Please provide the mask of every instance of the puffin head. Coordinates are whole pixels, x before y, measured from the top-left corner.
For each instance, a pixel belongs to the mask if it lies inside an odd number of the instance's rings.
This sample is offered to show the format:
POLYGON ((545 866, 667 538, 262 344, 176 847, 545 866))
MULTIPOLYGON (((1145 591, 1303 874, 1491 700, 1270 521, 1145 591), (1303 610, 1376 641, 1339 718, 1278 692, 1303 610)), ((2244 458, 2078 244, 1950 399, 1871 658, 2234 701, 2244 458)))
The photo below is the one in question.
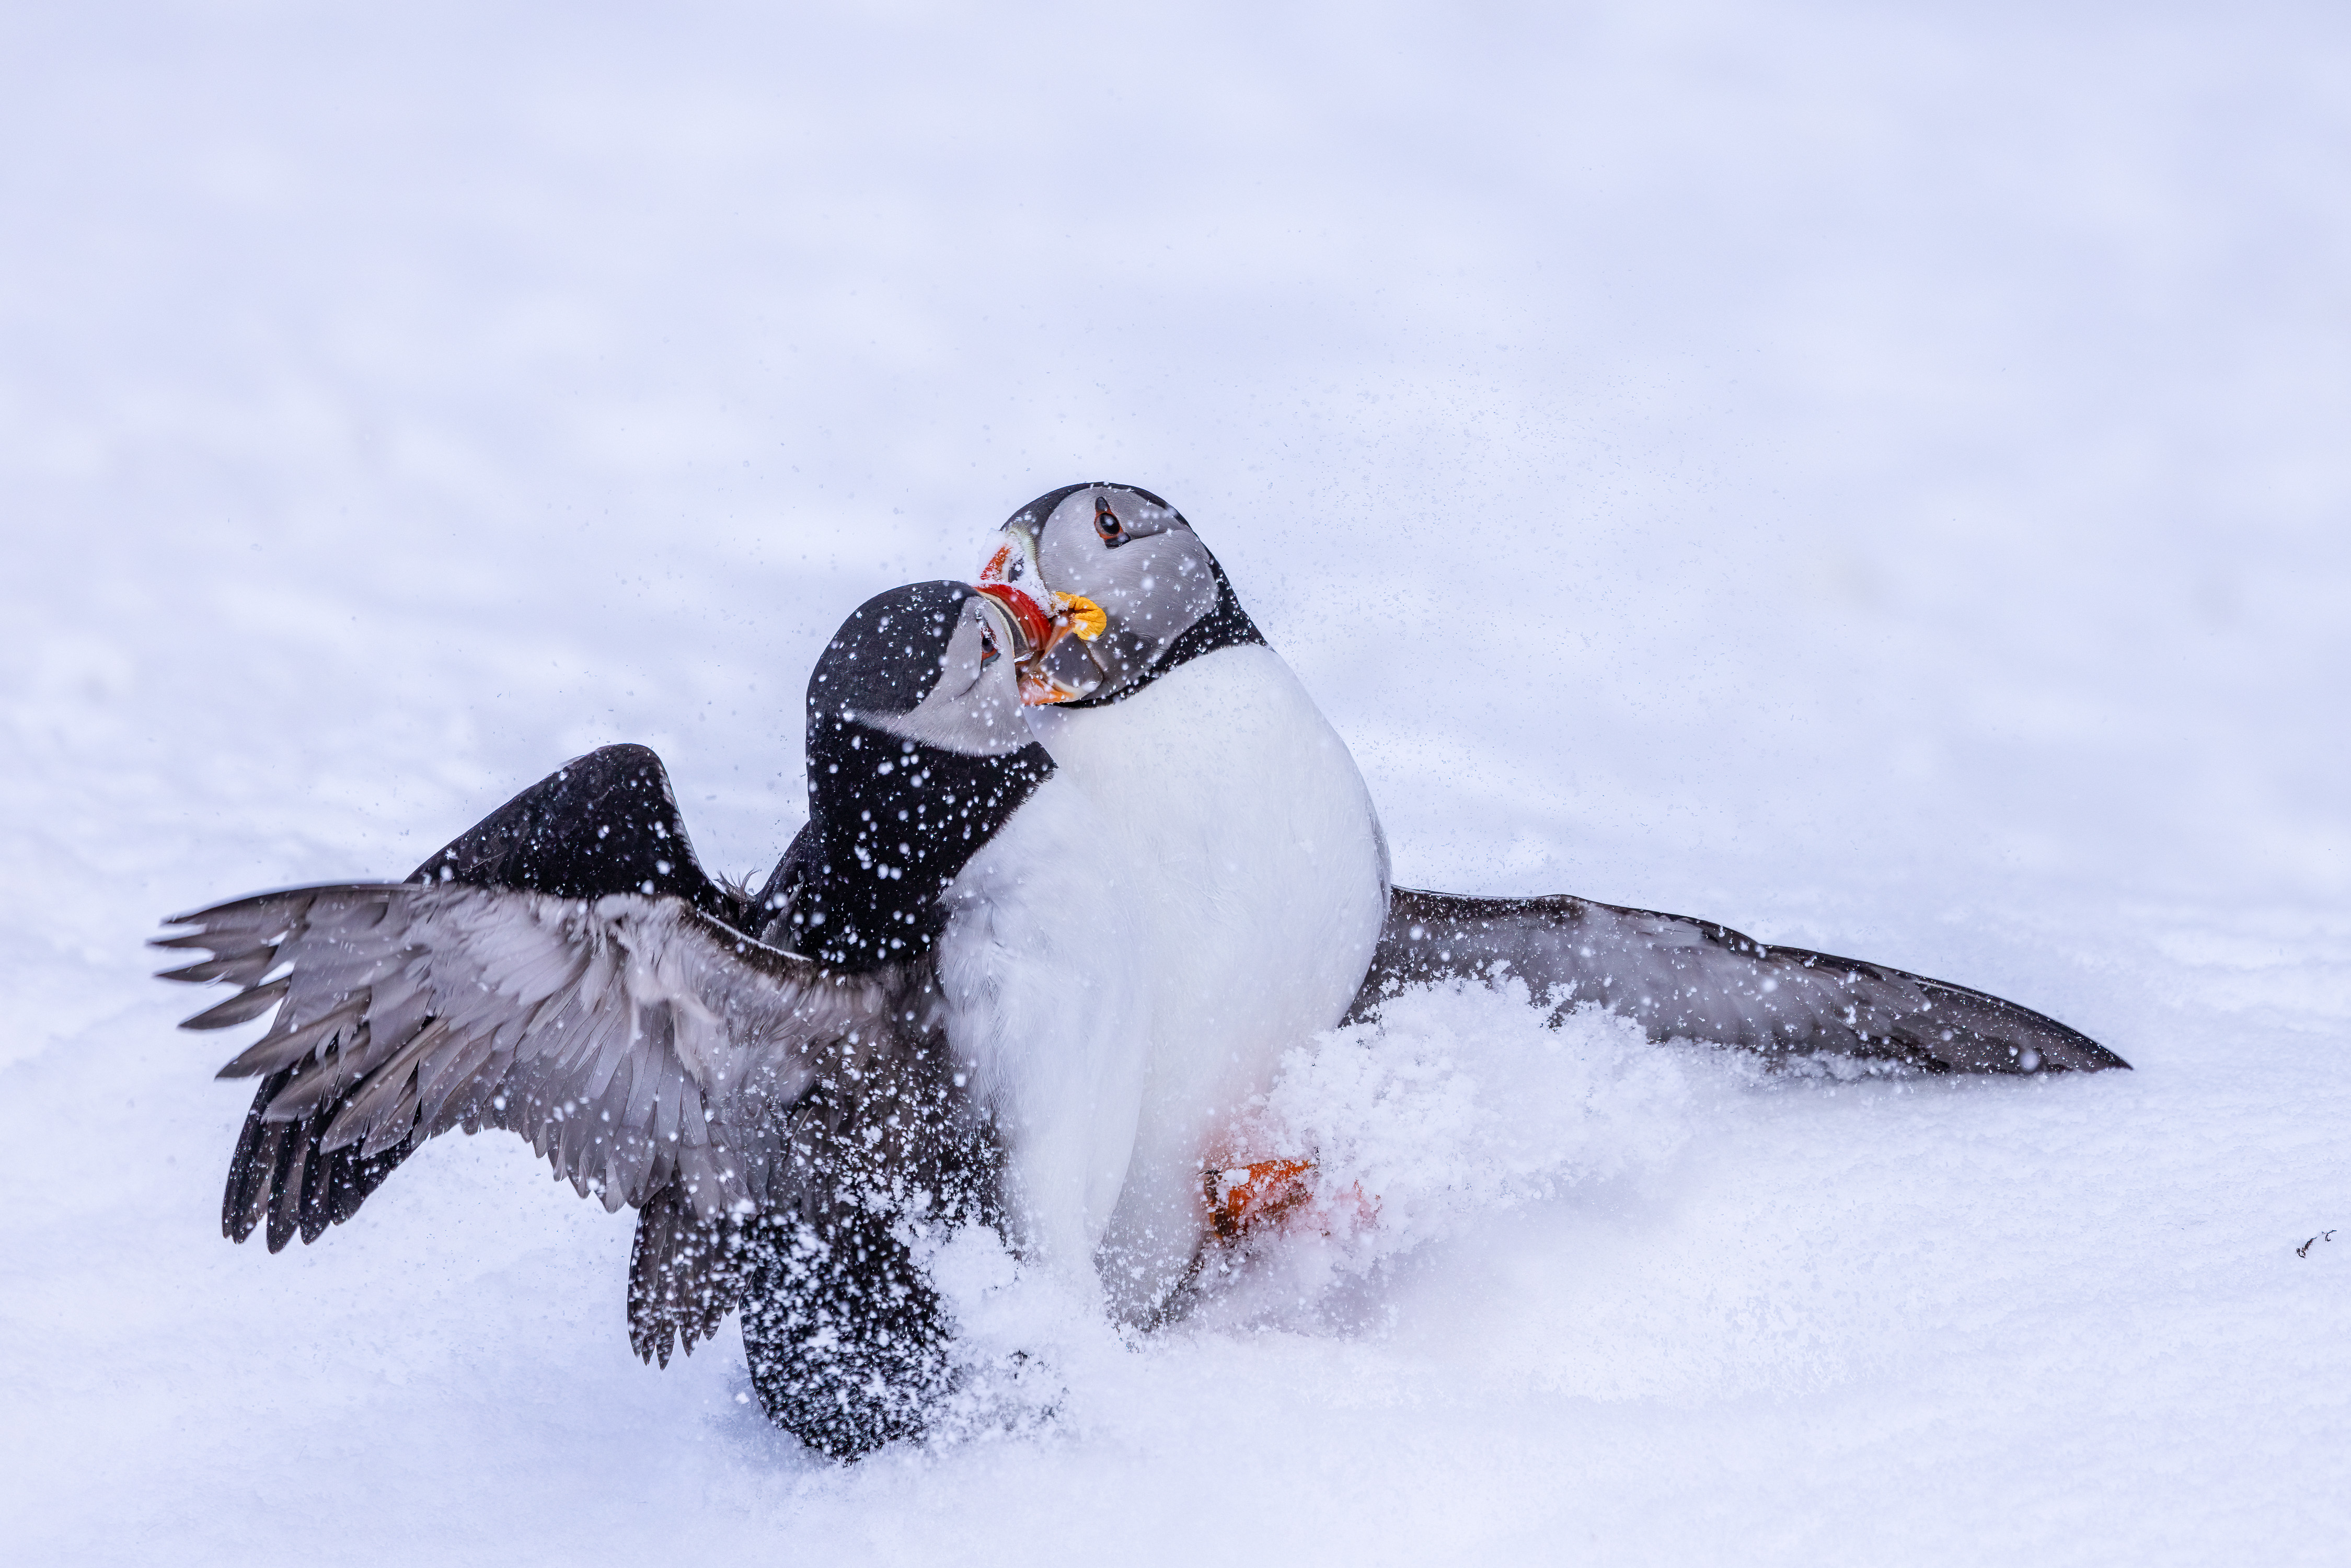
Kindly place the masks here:
POLYGON ((844 622, 821 655, 810 680, 806 709, 810 845, 799 875, 766 905, 793 948, 852 973, 895 961, 929 947, 945 920, 938 897, 1054 768, 1025 722, 1014 659, 1020 633, 1008 611, 963 582, 934 581, 894 588, 866 601, 844 622))
POLYGON ((1097 482, 1067 486, 1039 497, 1009 517, 980 575, 977 591, 1006 610, 1019 628, 1022 697, 1029 703, 1090 707, 1123 700, 1193 657, 1224 646, 1265 641, 1237 601, 1221 568, 1180 512, 1154 493, 1129 485, 1097 482))

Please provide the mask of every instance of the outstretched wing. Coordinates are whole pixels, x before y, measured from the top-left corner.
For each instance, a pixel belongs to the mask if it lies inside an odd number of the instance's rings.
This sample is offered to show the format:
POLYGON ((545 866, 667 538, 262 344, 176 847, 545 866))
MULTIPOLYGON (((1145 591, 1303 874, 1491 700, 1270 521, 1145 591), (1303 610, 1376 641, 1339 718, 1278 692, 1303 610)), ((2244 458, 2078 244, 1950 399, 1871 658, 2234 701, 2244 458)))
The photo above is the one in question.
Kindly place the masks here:
POLYGON ((829 1044, 890 1029, 890 995, 883 978, 844 977, 744 936, 675 897, 619 893, 590 900, 454 883, 316 886, 243 899, 168 922, 193 928, 157 943, 213 955, 164 977, 236 984, 237 994, 184 1023, 198 1030, 229 1027, 278 1009, 269 1031, 224 1068, 222 1076, 282 1075, 280 1088, 250 1119, 230 1188, 246 1206, 225 1216, 225 1229, 240 1239, 267 1217, 273 1251, 295 1230, 340 1218, 366 1194, 320 1197, 303 1165, 353 1150, 361 1161, 400 1152, 452 1127, 501 1126, 525 1135, 561 1176, 614 1209, 674 1188, 673 1201, 705 1221, 765 1200, 783 1149, 778 1111, 805 1092, 829 1044), (312 1131, 272 1143, 276 1127, 312 1131))
POLYGON ((1360 1018, 1405 984, 1456 977, 1520 977, 1539 999, 1557 988, 1566 1006, 1595 1001, 1638 1021, 1652 1039, 1684 1037, 1777 1054, 1826 1051, 1906 1061, 1938 1071, 2022 1072, 2128 1067, 2120 1057, 2062 1023, 1997 997, 1870 963, 1793 948, 1771 947, 1719 924, 1571 897, 1481 898, 1396 888, 1369 975, 1348 1017, 1360 1018))
MULTIPOLYGON (((603 747, 571 760, 516 796, 421 864, 406 880, 509 887, 583 899, 620 893, 672 895, 738 928, 745 914, 731 894, 705 873, 694 854, 661 759, 647 747, 625 744, 603 747)), ((224 1234, 242 1242, 266 1215, 270 1250, 279 1250, 298 1231, 306 1244, 349 1218, 419 1144, 417 1139, 366 1154, 358 1144, 326 1149, 319 1143, 343 1106, 334 1100, 316 1101, 300 1119, 269 1118, 269 1108, 320 1065, 315 1055, 265 1077, 257 1089, 230 1165, 223 1202, 224 1234)))
POLYGON ((714 881, 701 866, 685 832, 664 768, 655 753, 642 745, 622 744, 600 748, 572 760, 517 795, 425 862, 407 879, 524 889, 570 898, 593 898, 614 893, 673 895, 727 925, 750 930, 748 904, 714 881))

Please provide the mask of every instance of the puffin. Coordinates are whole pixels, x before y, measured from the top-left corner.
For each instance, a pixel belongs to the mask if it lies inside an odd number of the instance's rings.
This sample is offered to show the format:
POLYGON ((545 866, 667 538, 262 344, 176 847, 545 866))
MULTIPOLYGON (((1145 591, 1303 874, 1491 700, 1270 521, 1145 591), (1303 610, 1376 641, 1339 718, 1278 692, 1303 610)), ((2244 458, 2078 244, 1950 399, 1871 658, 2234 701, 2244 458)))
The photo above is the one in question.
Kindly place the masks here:
POLYGON ((1360 993, 1377 951, 1390 901, 1388 850, 1368 789, 1345 744, 1240 605, 1221 567, 1173 506, 1134 486, 1064 486, 1012 514, 977 585, 1024 626, 1023 693, 1035 733, 1064 777, 1094 800, 1113 833, 1097 858, 1138 894, 1150 1018, 1145 1080, 1127 1180, 1099 1260, 1111 1303, 1123 1319, 1148 1326, 1178 1311, 1209 1237, 1228 1226, 1232 1182, 1221 1193, 1208 1173, 1248 1169, 1252 1151, 1227 1146, 1228 1129, 1294 1044, 1339 1022, 1360 993))
POLYGON ((992 1227, 1026 1259, 1085 1281, 1123 1186, 1144 1067, 1142 993, 1102 958, 1140 943, 1113 887, 1086 869, 1108 831, 1024 723, 1016 668, 1027 647, 1019 621, 967 583, 902 586, 867 601, 833 636, 810 678, 806 709, 810 819, 758 894, 714 880, 697 862, 660 758, 643 746, 611 746, 569 763, 431 856, 402 882, 321 884, 258 894, 172 917, 155 946, 208 954, 162 977, 235 988, 183 1027, 207 1031, 276 1017, 219 1074, 261 1079, 230 1163, 222 1229, 237 1242, 262 1229, 272 1253, 350 1218, 395 1167, 439 1133, 496 1126, 519 1134, 584 1196, 638 1211, 627 1298, 632 1347, 665 1366, 738 1307, 751 1380, 768 1416, 823 1455, 848 1460, 922 1431, 955 1382, 949 1318, 926 1273, 929 1251, 966 1225, 992 1227))
POLYGON ((1222 567, 1186 518, 1162 497, 1134 485, 1094 481, 1050 490, 1008 517, 977 584, 1024 625, 1022 690, 1035 731, 1066 777, 1095 798, 1122 836, 1115 859, 1144 891, 1153 972, 1152 1040, 1143 1129, 1113 1239, 1133 1251, 1141 1303, 1160 1308, 1188 1277, 1180 1259, 1229 1228, 1217 1195, 1256 1171, 1299 1169, 1299 1162, 1219 1145, 1231 1112, 1267 1086, 1284 1050, 1319 1030, 1375 1017, 1381 1002, 1411 984, 1519 978, 1554 1018, 1591 1002, 1632 1017, 1652 1040, 1687 1039, 1780 1057, 1822 1053, 1895 1060, 1931 1072, 2037 1073, 2126 1068, 2124 1059, 2069 1026, 2002 998, 1866 961, 1761 943, 1721 923, 1562 895, 1496 899, 1392 886, 1387 846, 1365 784, 1343 743, 1241 605, 1222 567))

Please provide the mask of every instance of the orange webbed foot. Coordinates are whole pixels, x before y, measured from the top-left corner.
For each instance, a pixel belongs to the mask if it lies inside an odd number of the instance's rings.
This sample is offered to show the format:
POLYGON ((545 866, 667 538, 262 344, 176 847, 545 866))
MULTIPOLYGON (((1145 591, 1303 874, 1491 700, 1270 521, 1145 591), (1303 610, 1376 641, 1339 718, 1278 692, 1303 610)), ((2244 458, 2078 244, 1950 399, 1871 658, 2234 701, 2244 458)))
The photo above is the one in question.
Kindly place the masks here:
POLYGON ((1324 1236, 1332 1230, 1333 1210, 1353 1210, 1349 1218, 1355 1224, 1367 1223, 1377 1211, 1377 1200, 1353 1186, 1343 1198, 1316 1202, 1315 1165, 1311 1160, 1269 1159, 1246 1165, 1207 1169, 1202 1176, 1215 1235, 1227 1243, 1269 1226, 1284 1231, 1310 1222, 1324 1236))

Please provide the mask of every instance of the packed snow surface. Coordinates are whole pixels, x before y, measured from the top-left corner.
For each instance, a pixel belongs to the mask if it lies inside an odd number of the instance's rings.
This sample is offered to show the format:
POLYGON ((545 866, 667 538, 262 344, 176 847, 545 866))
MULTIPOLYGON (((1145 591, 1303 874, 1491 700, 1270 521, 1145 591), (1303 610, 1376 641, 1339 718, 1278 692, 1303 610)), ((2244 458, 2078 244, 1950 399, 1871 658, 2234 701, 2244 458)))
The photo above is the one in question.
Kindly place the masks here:
POLYGON ((0 1507, 10 1562, 2338 1563, 2351 1534, 2351 23, 2343 8, 1603 4, 1581 6, 679 7, 16 5, 0 14, 0 1190, 5 1201, 0 1507), (226 895, 308 881, 392 876, 570 755, 623 738, 657 747, 713 869, 763 873, 800 820, 800 686, 824 637, 871 591, 978 568, 987 529, 1044 489, 1095 476, 1145 484, 1183 507, 1364 766, 1406 884, 1595 895, 1952 978, 2053 1013, 2128 1057, 2132 1073, 1971 1081, 1755 1064, 1476 988, 1401 997, 1380 1023, 1298 1043, 1250 1128, 1321 1158, 1313 1220, 1230 1257, 1186 1322, 1127 1338, 975 1236, 935 1260, 967 1330, 967 1393, 935 1441, 832 1468, 765 1425, 732 1334, 664 1373, 632 1359, 622 1324, 628 1224, 555 1185, 515 1138, 441 1139, 319 1245, 275 1256, 219 1239, 216 1204, 248 1088, 209 1077, 243 1038, 176 1033, 199 995, 147 979, 156 920, 226 895))

